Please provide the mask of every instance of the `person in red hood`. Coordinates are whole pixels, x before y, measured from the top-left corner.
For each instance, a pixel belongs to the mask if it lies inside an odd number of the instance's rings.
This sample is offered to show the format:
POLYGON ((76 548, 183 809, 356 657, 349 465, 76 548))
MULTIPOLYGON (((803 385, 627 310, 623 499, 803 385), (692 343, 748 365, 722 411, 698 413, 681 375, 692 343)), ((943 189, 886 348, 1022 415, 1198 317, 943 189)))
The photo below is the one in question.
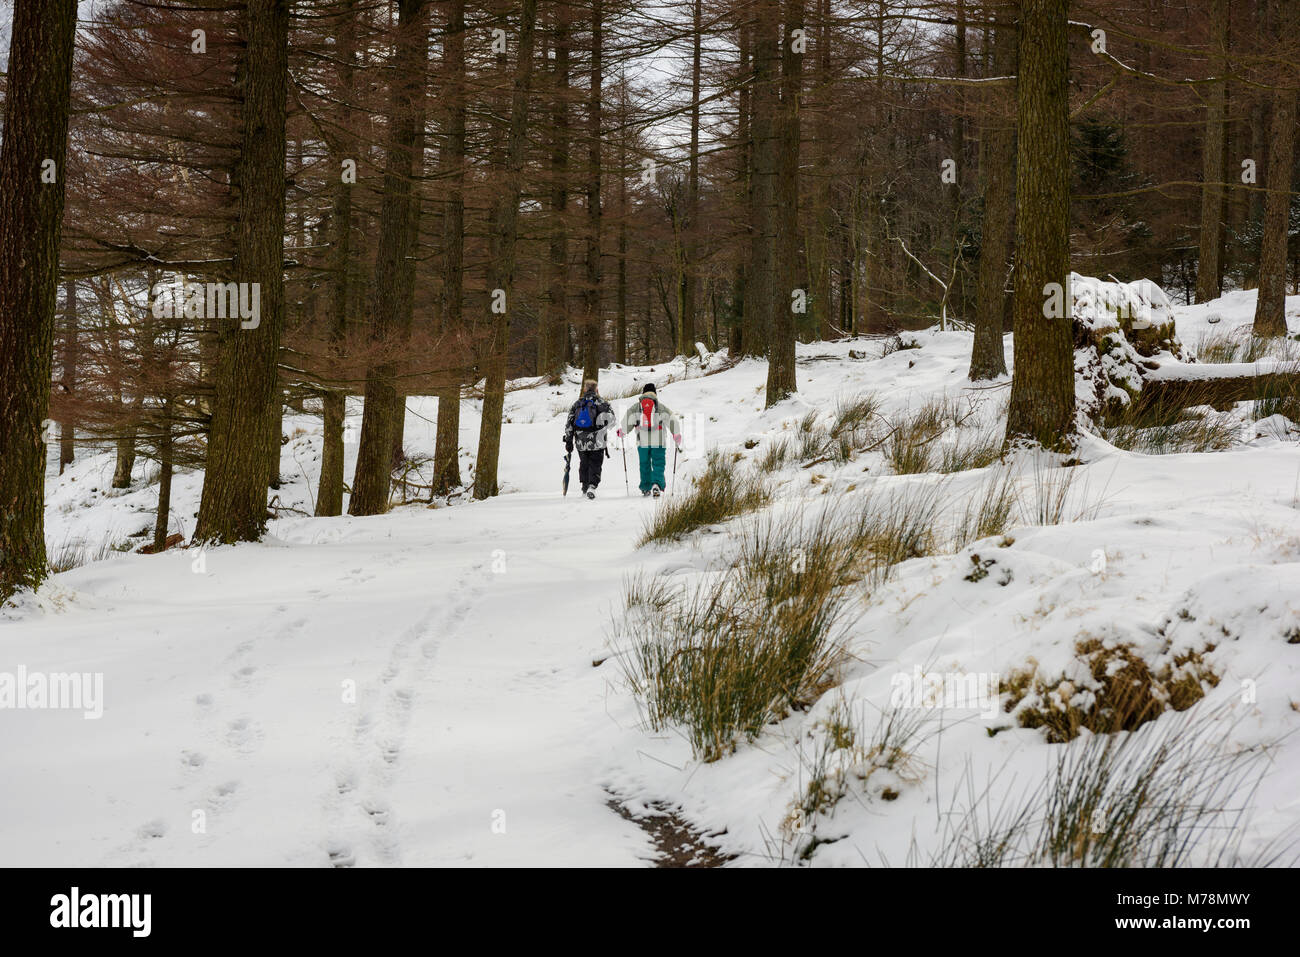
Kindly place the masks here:
POLYGON ((623 417, 618 436, 635 433, 638 447, 640 471, 640 490, 644 496, 658 496, 665 487, 666 448, 669 437, 681 449, 681 427, 677 415, 659 400, 653 384, 647 383, 638 399, 631 405, 623 417))

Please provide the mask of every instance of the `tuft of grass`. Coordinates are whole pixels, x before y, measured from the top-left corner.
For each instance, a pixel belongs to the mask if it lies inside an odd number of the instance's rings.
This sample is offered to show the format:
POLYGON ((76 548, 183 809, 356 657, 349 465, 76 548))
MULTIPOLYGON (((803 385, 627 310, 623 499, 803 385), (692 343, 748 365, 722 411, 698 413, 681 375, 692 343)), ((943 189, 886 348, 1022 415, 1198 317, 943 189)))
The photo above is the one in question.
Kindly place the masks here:
POLYGON ((1156 410, 1139 418, 1130 405, 1100 430, 1103 437, 1116 448, 1152 455, 1217 451, 1237 445, 1239 429, 1237 417, 1231 413, 1216 412, 1206 406, 1197 406, 1185 409, 1156 410))
POLYGON ((101 561, 117 553, 131 551, 132 543, 128 541, 118 542, 112 532, 105 534, 97 546, 93 546, 84 539, 65 537, 56 548, 48 552, 47 563, 50 574, 59 574, 95 562, 101 561))
POLYGON ((1274 358, 1285 361, 1300 360, 1300 343, 1285 337, 1269 337, 1255 336, 1251 327, 1243 325, 1230 330, 1210 330, 1201 334, 1194 347, 1197 358, 1204 363, 1256 362, 1264 358, 1274 358))
POLYGON ((805 415, 800 421, 795 432, 795 457, 801 461, 807 461, 820 457, 827 447, 829 437, 827 433, 818 423, 819 414, 815 409, 805 415))
POLYGON ((1077 466, 1050 467, 1035 458, 1032 476, 1032 499, 1022 503, 1022 513, 1027 522, 1041 526, 1056 525, 1093 519, 1099 513, 1103 503, 1101 496, 1092 496, 1086 477, 1081 485, 1078 480, 1083 471, 1077 466))
POLYGON ((953 443, 941 446, 940 453, 939 471, 946 474, 989 467, 1000 460, 1003 443, 1002 436, 992 430, 975 436, 969 441, 963 441, 960 435, 953 443))
POLYGON ((755 461, 755 466, 760 472, 769 473, 779 471, 793 460, 793 454, 789 440, 785 438, 772 438, 755 461))
POLYGON ((1036 788, 1020 792, 1019 799, 1003 800, 989 788, 971 796, 965 814, 945 814, 947 834, 931 866, 1018 866, 1159 868, 1196 865, 1228 866, 1244 863, 1239 849, 1249 809, 1269 761, 1270 747, 1244 749, 1232 744, 1232 723, 1220 712, 1195 717, 1188 715, 1149 724, 1136 733, 1093 735, 1061 748, 1054 766, 1036 788))
POLYGON ((652 729, 684 725, 695 755, 707 761, 717 760, 795 708, 807 707, 830 686, 830 675, 842 656, 838 638, 851 604, 847 586, 859 561, 858 546, 828 510, 808 529, 799 514, 780 520, 764 515, 742 530, 733 561, 692 588, 672 587, 658 580, 638 580, 629 587, 622 618, 630 653, 622 657, 626 677, 652 729))
POLYGON ((1243 337, 1227 330, 1212 329, 1202 333, 1194 346, 1195 355, 1202 363, 1228 363, 1236 361, 1243 346, 1243 337))
MULTIPOLYGON (((1274 383, 1261 383, 1256 390, 1256 396, 1252 403, 1251 416, 1255 421, 1279 414, 1294 422, 1300 423, 1300 386, 1293 381, 1285 381, 1274 383)), ((1291 371, 1300 372, 1300 362, 1291 371)))
POLYGON ((835 411, 830 432, 833 439, 846 439, 855 444, 864 444, 871 434, 876 420, 879 416, 881 401, 873 392, 839 401, 835 411))
POLYGON ((708 455, 704 470, 694 481, 692 489, 684 494, 666 497, 648 519, 638 545, 677 540, 696 529, 719 523, 765 504, 770 499, 770 493, 760 475, 740 470, 734 457, 713 449, 708 455))
POLYGON ((862 803, 866 798, 890 801, 899 798, 902 787, 921 781, 921 766, 916 754, 920 746, 938 731, 924 710, 891 708, 883 712, 869 731, 863 707, 855 714, 841 692, 825 716, 808 731, 813 741, 811 749, 799 748, 800 782, 782 826, 784 837, 780 849, 780 860, 808 861, 819 847, 839 838, 822 836, 822 824, 829 822, 841 800, 852 793, 862 803))
POLYGON ((983 486, 974 497, 968 498, 963 511, 958 519, 953 537, 953 547, 959 551, 973 542, 989 537, 1006 534, 1020 501, 1020 487, 1013 470, 1008 468, 991 471, 983 486))
POLYGON ((658 579, 638 579, 628 585, 621 621, 630 653, 622 656, 627 678, 652 729, 683 725, 697 757, 714 761, 793 709, 809 706, 830 686, 831 675, 842 657, 839 635, 857 601, 887 579, 896 563, 934 553, 942 490, 933 483, 900 489, 847 510, 843 503, 821 509, 811 518, 799 511, 755 516, 734 532, 735 548, 726 566, 709 574, 693 587, 673 587, 658 579))
POLYGON ((946 429, 958 429, 966 419, 953 399, 937 398, 928 401, 914 412, 907 413, 895 422, 889 434, 885 452, 886 461, 895 474, 916 474, 933 470, 935 455, 933 445, 946 429))

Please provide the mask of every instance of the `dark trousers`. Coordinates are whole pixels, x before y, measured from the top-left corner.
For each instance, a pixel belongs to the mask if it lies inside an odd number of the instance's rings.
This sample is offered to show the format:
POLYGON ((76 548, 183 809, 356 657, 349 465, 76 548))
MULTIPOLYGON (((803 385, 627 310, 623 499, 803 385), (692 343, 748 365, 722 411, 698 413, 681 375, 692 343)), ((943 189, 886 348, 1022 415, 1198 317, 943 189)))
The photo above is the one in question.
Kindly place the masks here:
POLYGON ((587 488, 596 488, 600 484, 603 462, 606 454, 604 449, 589 450, 578 450, 580 462, 579 477, 584 492, 587 488))

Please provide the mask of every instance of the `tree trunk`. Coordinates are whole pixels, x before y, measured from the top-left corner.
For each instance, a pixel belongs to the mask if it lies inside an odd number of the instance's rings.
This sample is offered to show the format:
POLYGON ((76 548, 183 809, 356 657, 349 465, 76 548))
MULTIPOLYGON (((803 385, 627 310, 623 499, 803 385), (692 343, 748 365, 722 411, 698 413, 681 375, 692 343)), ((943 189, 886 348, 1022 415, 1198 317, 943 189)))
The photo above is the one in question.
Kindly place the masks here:
POLYGON ((788 278, 778 273, 776 209, 776 184, 780 144, 778 128, 779 0, 760 0, 754 5, 751 143, 751 175, 752 187, 750 212, 751 250, 747 280, 746 347, 749 354, 766 354, 774 322, 773 311, 779 295, 779 285, 788 278))
MULTIPOLYGON (((1202 186, 1196 298, 1197 302, 1205 302, 1217 298, 1221 292, 1221 273, 1224 237, 1223 225, 1225 132, 1227 84, 1226 80, 1213 84, 1208 91, 1202 157, 1202 186)), ((1216 55, 1212 60, 1214 72, 1222 76, 1227 70, 1228 0, 1211 0, 1211 42, 1216 55)))
POLYGON ((683 236, 683 258, 680 294, 678 351, 687 358, 695 354, 694 345, 696 337, 697 263, 698 249, 696 240, 700 198, 699 159, 702 17, 702 0, 694 0, 692 18, 692 76, 686 208, 682 226, 683 236))
POLYGON ((425 16, 426 0, 400 0, 395 51, 395 77, 391 93, 391 123, 372 292, 372 336, 385 354, 368 369, 361 435, 348 513, 355 516, 380 514, 388 509, 392 469, 393 428, 401 404, 395 376, 395 362, 392 351, 399 341, 405 324, 403 278, 412 249, 411 219, 413 182, 417 169, 416 149, 422 122, 428 29, 425 16))
POLYGON ((597 379, 600 362, 601 324, 601 186, 602 174, 601 109, 603 61, 603 0, 592 0, 592 50, 591 73, 588 102, 588 162, 586 195, 588 219, 586 242, 586 276, 582 333, 583 379, 597 379))
POLYGON ((619 218, 617 252, 618 258, 616 300, 617 308, 614 351, 614 361, 622 365, 628 363, 627 340, 627 291, 628 287, 627 268, 628 237, 627 232, 628 213, 626 184, 628 171, 627 167, 628 157, 627 143, 628 133, 626 125, 628 115, 626 95, 628 89, 625 73, 621 90, 622 102, 622 119, 624 126, 619 139, 619 218))
POLYGON ((812 310, 813 324, 819 338, 828 340, 834 337, 834 325, 831 320, 832 288, 831 249, 830 239, 833 229, 830 163, 834 148, 831 127, 833 108, 830 38, 831 0, 816 0, 819 25, 816 87, 819 91, 820 109, 815 124, 817 128, 814 139, 816 145, 812 221, 807 237, 809 284, 809 304, 812 310))
POLYGON ((566 3, 554 6, 554 85, 551 112, 551 147, 550 166, 551 184, 549 202, 552 221, 548 253, 544 266, 546 273, 546 297, 542 304, 542 314, 538 374, 547 376, 552 384, 559 384, 566 361, 565 350, 568 320, 568 228, 567 223, 569 128, 569 86, 570 14, 566 3))
POLYGON ((796 50, 795 36, 803 31, 803 0, 784 0, 784 33, 781 58, 781 95, 774 140, 777 152, 776 165, 775 249, 777 257, 775 274, 778 278, 771 307, 772 318, 766 394, 766 404, 770 407, 797 391, 795 356, 796 330, 793 307, 793 291, 802 284, 798 268, 799 206, 800 107, 803 53, 796 50))
POLYGON ((153 540, 154 552, 165 550, 168 533, 173 467, 173 452, 172 401, 168 399, 164 402, 160 436, 158 444, 159 476, 158 501, 153 540))
MULTIPOLYGON (((1253 322, 1253 335, 1262 337, 1285 336, 1287 332, 1285 313, 1288 231, 1296 132, 1296 89, 1287 85, 1289 78, 1280 77, 1273 96, 1268 158, 1265 173, 1267 191, 1264 205, 1259 265, 1258 300, 1253 322)), ((1295 3, 1280 3, 1274 12, 1277 36, 1292 37, 1296 36, 1297 18, 1295 3)))
MULTIPOLYGON (((969 378, 973 381, 991 379, 1007 373, 1003 340, 1007 263, 1012 250, 1015 209, 1016 148, 1014 126, 1014 97, 995 92, 990 95, 993 114, 983 132, 985 199, 981 249, 978 269, 976 311, 969 378)), ((1013 9, 1006 3, 991 5, 997 11, 998 23, 994 32, 993 73, 999 77, 1015 73, 1016 33, 1013 9)))
POLYGON ((1070 185, 1067 16, 1068 0, 1023 0, 1018 61, 1016 261, 1014 303, 1014 366, 1006 435, 1008 443, 1027 439, 1050 449, 1065 450, 1073 446, 1075 403, 1069 264, 1069 193, 1070 185))
MULTIPOLYGON (((346 155, 346 147, 341 138, 331 145, 330 173, 339 177, 334 187, 334 201, 331 219, 333 234, 330 261, 330 350, 337 357, 344 347, 351 294, 349 275, 352 255, 351 244, 352 192, 353 186, 343 174, 344 162, 358 157, 346 155)), ((323 390, 323 438, 321 471, 315 510, 317 517, 342 515, 345 452, 343 439, 347 390, 336 387, 323 390)), ((337 71, 341 98, 347 102, 353 89, 356 41, 355 0, 344 0, 342 22, 339 35, 337 71)))
MULTIPOLYGON (((444 41, 446 126, 441 153, 448 193, 444 215, 443 335, 458 336, 463 327, 464 208, 466 137, 465 34, 464 0, 451 0, 448 7, 447 35, 444 41)), ((439 389, 432 494, 445 495, 462 485, 459 464, 460 400, 461 383, 458 377, 439 389)))
POLYGON ((74 0, 16 0, 12 22, 5 103, 3 145, 0 149, 0 217, 0 602, 21 588, 37 588, 47 573, 43 522, 47 429, 60 243, 66 181, 65 163, 72 61, 77 10, 74 0))
POLYGON ((245 52, 237 68, 237 86, 241 102, 241 148, 230 179, 236 208, 233 280, 259 288, 259 312, 255 328, 243 329, 239 317, 218 321, 219 353, 202 496, 194 537, 196 541, 255 541, 264 531, 267 514, 266 450, 276 404, 280 402, 278 362, 284 320, 283 239, 285 224, 285 186, 288 0, 249 0, 240 17, 245 52))
MULTIPOLYGON (((754 311, 753 290, 748 281, 750 266, 747 252, 752 253, 753 241, 752 116, 752 84, 740 81, 737 96, 738 183, 739 200, 749 215, 742 217, 742 232, 737 242, 738 248, 735 299, 739 306, 733 318, 729 346, 732 357, 737 358, 752 350, 752 340, 746 340, 745 330, 749 325, 754 311)), ((737 72, 740 78, 752 77, 752 23, 744 16, 737 25, 738 68, 737 72)))
POLYGON ((500 189, 492 211, 489 244, 488 289, 504 291, 506 305, 495 316, 489 354, 474 486, 474 498, 484 499, 498 494, 498 470, 510 325, 510 310, 515 306, 513 285, 516 251, 517 223, 525 160, 528 101, 533 59, 534 34, 537 0, 521 0, 519 43, 509 118, 504 167, 500 171, 500 189))
MULTIPOLYGON (((64 326, 65 330, 62 355, 62 379, 61 386, 70 400, 75 396, 79 350, 79 335, 76 286, 75 280, 69 279, 65 284, 66 301, 64 326)), ((60 450, 59 469, 60 475, 75 459, 75 423, 66 415, 60 423, 60 450)))

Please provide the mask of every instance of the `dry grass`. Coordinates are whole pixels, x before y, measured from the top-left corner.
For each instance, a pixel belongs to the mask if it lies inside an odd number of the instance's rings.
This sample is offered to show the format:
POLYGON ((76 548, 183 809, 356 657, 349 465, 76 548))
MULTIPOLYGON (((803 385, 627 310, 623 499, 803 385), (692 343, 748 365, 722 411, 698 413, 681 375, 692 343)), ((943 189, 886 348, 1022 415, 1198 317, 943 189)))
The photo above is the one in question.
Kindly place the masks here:
POLYGON ((1185 715, 1146 725, 1136 733, 1091 735, 1059 750, 1055 765, 1038 786, 995 797, 991 786, 977 793, 969 783, 966 810, 946 813, 942 849, 929 863, 932 867, 1092 867, 1161 868, 1195 865, 1277 864, 1291 848, 1269 849, 1253 861, 1243 861, 1239 846, 1250 807, 1269 761, 1269 748, 1242 749, 1232 742, 1234 720, 1223 710, 1197 716, 1185 715))
POLYGON ((112 533, 106 533, 97 546, 93 546, 85 540, 67 537, 55 548, 47 553, 47 563, 50 574, 56 574, 78 568, 90 563, 101 561, 115 554, 130 551, 133 546, 129 541, 117 542, 112 533))
POLYGON ((621 619, 630 653, 624 658, 627 676, 651 727, 684 726, 697 756, 714 761, 792 709, 813 703, 830 685, 833 670, 840 658, 839 633, 855 603, 885 581, 898 562, 931 554, 938 543, 939 486, 927 485, 855 503, 851 513, 843 503, 823 509, 810 518, 799 512, 756 516, 734 532, 735 547, 726 565, 691 587, 673 587, 658 579, 639 578, 629 583, 621 619))
POLYGON ((953 548, 959 551, 972 543, 989 537, 1006 534, 1020 505, 1021 487, 1011 469, 990 470, 984 484, 975 495, 967 498, 965 507, 956 523, 953 535, 953 548))
POLYGON ((692 488, 683 494, 665 497, 646 523, 638 545, 677 540, 696 529, 722 522, 763 505, 771 498, 761 476, 738 469, 736 457, 714 450, 709 453, 704 471, 695 479, 692 488))
POLYGON ((652 729, 683 725, 696 755, 706 761, 717 760, 796 707, 806 707, 831 685, 830 676, 841 656, 838 638, 851 604, 846 584, 853 577, 860 557, 826 512, 823 520, 806 530, 797 518, 778 521, 768 517, 755 520, 742 532, 733 562, 692 588, 674 587, 660 580, 635 579, 629 586, 622 621, 630 652, 624 659, 625 673, 652 729))
POLYGON ((1300 361, 1300 342, 1284 337, 1257 337, 1252 334, 1252 327, 1242 324, 1230 330, 1209 330, 1201 334, 1194 346, 1195 353, 1199 361, 1205 363, 1255 362, 1265 358, 1274 358, 1285 361, 1300 361))

